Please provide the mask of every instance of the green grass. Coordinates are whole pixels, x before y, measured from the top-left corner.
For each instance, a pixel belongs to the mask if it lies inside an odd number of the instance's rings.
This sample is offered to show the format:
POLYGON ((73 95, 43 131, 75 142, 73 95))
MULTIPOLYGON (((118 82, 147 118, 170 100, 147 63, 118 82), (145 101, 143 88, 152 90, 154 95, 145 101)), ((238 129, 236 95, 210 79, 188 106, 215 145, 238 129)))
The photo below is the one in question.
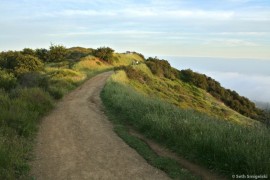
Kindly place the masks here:
POLYGON ((37 131, 37 125, 41 116, 47 112, 53 107, 53 103, 52 99, 49 94, 45 92, 39 88, 30 88, 28 89, 17 89, 10 93, 9 94, 3 91, 0 91, 0 149, 0 179, 16 179, 21 178, 26 176, 30 168, 27 162, 29 159, 32 146, 33 137, 34 137, 37 131))
MULTIPOLYGON (((190 173, 190 172, 185 169, 181 168, 177 161, 170 158, 164 157, 158 155, 144 142, 138 138, 129 134, 128 129, 125 123, 123 120, 124 117, 119 114, 111 113, 111 111, 107 111, 106 113, 111 121, 113 122, 114 126, 114 130, 118 135, 120 137, 131 147, 135 149, 149 164, 166 172, 171 178, 176 179, 188 179, 190 180, 195 179, 199 179, 199 177, 196 177, 190 173)), ((109 109, 109 107, 106 108, 109 109)))
POLYGON ((165 78, 161 78, 156 76, 152 74, 148 67, 144 63, 139 65, 133 66, 134 69, 143 72, 148 76, 150 80, 146 83, 142 83, 139 79, 132 79, 125 83, 129 84, 137 90, 138 92, 143 93, 148 95, 148 96, 160 98, 183 109, 192 109, 211 116, 234 122, 238 124, 246 125, 250 125, 257 124, 258 122, 242 115, 232 110, 205 91, 192 85, 188 84, 176 79, 172 80, 165 78))
POLYGON ((113 63, 114 66, 126 65, 125 66, 131 65, 134 60, 136 61, 143 62, 144 60, 137 54, 132 54, 134 53, 129 54, 119 53, 115 53, 114 56, 115 61, 113 63))
POLYGON ((102 72, 111 70, 112 66, 104 63, 94 58, 94 62, 88 62, 93 60, 86 57, 83 60, 76 63, 71 66, 67 61, 56 63, 46 63, 45 70, 37 75, 33 74, 29 78, 25 80, 24 84, 32 84, 33 80, 38 76, 43 78, 37 78, 33 87, 23 87, 19 85, 14 89, 6 91, 0 89, 0 179, 29 179, 28 175, 30 168, 29 163, 28 163, 31 158, 33 144, 38 128, 39 120, 53 108, 55 100, 61 99, 64 95, 73 90, 88 79, 102 72))
POLYGON ((206 115, 190 110, 184 110, 163 101, 148 97, 139 93, 128 87, 115 82, 109 81, 104 88, 102 95, 103 102, 109 111, 114 114, 122 114, 125 118, 126 122, 148 137, 153 139, 165 145, 173 151, 193 161, 230 177, 233 174, 270 174, 270 155, 269 151, 270 147, 270 134, 269 129, 261 125, 253 126, 242 126, 226 121, 210 117, 206 115))

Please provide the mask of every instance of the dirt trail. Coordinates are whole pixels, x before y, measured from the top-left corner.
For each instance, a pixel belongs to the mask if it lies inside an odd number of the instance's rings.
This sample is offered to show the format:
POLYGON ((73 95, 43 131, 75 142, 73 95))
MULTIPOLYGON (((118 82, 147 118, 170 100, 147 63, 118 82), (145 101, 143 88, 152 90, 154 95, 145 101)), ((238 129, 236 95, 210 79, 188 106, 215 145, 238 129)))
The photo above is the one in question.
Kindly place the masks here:
POLYGON ((69 179, 81 180, 86 179, 168 179, 167 175, 163 172, 151 166, 131 148, 122 141, 113 131, 113 127, 101 110, 101 101, 99 96, 100 92, 111 72, 107 72, 96 76, 86 82, 80 87, 63 98, 57 105, 54 111, 42 120, 37 138, 37 143, 34 152, 35 157, 32 163, 31 175, 36 179, 54 180, 69 179))
POLYGON ((181 166, 189 171, 195 175, 196 175, 202 179, 205 180, 226 180, 226 178, 211 171, 203 167, 193 163, 190 161, 184 158, 177 155, 177 154, 158 144, 152 140, 149 139, 145 137, 136 131, 131 128, 130 127, 129 132, 130 134, 142 140, 149 145, 151 149, 157 153, 159 155, 164 157, 168 157, 177 161, 181 166))

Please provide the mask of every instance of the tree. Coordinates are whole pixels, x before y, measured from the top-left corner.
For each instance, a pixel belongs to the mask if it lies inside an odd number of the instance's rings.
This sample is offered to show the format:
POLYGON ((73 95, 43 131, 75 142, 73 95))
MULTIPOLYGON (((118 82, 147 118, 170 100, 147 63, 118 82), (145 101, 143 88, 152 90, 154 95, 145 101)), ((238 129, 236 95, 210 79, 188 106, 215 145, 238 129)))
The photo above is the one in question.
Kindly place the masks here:
POLYGON ((100 47, 93 51, 93 55, 101 59, 110 63, 112 63, 113 59, 113 54, 114 50, 108 47, 100 47))
POLYGON ((29 55, 19 55, 16 59, 16 64, 15 69, 14 71, 17 76, 19 76, 26 73, 31 72, 39 71, 43 69, 44 64, 36 57, 29 55))
POLYGON ((59 62, 64 61, 67 55, 67 50, 64 46, 60 45, 53 45, 53 43, 50 47, 50 49, 48 53, 48 60, 52 62, 59 62))

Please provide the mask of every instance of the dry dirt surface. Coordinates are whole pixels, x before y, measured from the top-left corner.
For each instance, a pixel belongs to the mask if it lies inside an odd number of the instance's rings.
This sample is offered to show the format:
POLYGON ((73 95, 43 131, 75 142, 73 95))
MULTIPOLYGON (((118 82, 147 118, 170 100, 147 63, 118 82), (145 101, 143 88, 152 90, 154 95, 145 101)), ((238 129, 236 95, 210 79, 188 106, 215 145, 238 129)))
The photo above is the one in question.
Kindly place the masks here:
POLYGON ((156 180, 161 179, 168 179, 167 175, 163 172, 151 166, 134 150, 127 145, 114 133, 112 125, 102 111, 102 104, 99 95, 107 79, 113 72, 107 72, 98 75, 87 81, 80 87, 64 97, 57 105, 55 109, 47 116, 42 120, 34 149, 34 158, 32 164, 31 176, 35 179, 41 180, 42 179, 51 180, 72 179, 77 180, 90 179, 152 179, 156 180))

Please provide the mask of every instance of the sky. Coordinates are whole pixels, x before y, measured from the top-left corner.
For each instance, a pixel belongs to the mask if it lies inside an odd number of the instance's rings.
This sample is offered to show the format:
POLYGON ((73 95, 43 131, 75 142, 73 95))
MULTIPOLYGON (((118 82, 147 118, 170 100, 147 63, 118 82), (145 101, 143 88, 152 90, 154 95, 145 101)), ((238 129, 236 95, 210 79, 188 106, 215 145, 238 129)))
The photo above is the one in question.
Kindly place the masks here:
POLYGON ((79 46, 96 48, 103 46, 109 46, 119 52, 128 50, 140 52, 146 55, 173 56, 200 57, 246 58, 270 60, 270 0, 37 0, 0 0, 0 51, 11 50, 19 50, 26 47, 35 48, 48 48, 51 43, 65 45, 66 47, 79 46))

